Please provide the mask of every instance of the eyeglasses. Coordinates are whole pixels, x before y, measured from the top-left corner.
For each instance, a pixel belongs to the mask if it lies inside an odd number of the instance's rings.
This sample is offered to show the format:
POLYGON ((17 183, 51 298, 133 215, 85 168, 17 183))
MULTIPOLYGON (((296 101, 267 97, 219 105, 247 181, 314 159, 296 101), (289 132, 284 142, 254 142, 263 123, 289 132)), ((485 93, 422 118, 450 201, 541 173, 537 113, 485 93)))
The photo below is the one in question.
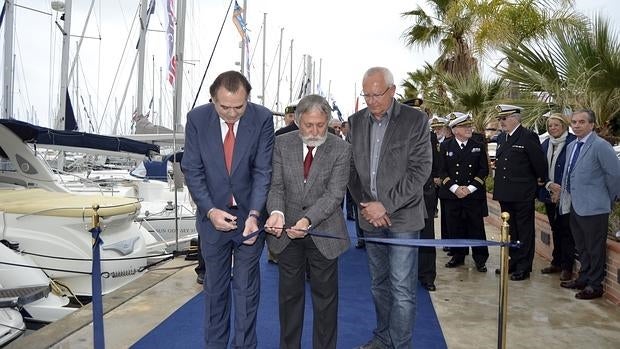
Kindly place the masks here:
POLYGON ((386 88, 386 89, 383 93, 379 94, 367 94, 362 91, 359 95, 366 99, 373 99, 382 97, 389 91, 392 86, 390 86, 386 88))

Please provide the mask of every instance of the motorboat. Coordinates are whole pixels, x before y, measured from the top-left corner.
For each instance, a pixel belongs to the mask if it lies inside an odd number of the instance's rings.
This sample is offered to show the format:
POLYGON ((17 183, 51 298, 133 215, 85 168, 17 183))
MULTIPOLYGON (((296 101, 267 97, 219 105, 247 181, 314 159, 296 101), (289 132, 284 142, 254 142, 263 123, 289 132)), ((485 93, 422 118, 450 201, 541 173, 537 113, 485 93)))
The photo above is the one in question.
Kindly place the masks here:
POLYGON ((17 242, 22 253, 29 253, 34 262, 53 280, 64 286, 71 295, 92 297, 91 283, 92 255, 91 219, 95 213, 92 205, 99 205, 98 213, 101 219, 103 245, 101 246, 102 270, 102 294, 107 294, 135 280, 144 273, 149 253, 147 246, 154 242, 152 235, 135 220, 142 206, 137 199, 124 197, 73 193, 59 183, 47 165, 33 154, 32 149, 23 142, 36 136, 37 132, 18 123, 17 128, 23 128, 22 132, 14 132, 17 126, 8 127, 0 123, 0 230, 0 239, 17 242))
POLYGON ((52 130, 15 120, 0 120, 0 127, 5 129, 0 133, 8 136, 0 139, 0 146, 5 152, 15 154, 15 163, 6 159, 0 165, 0 181, 30 187, 44 188, 49 191, 132 198, 140 201, 140 209, 134 219, 151 233, 148 246, 151 253, 164 249, 170 252, 177 248, 176 242, 188 244, 191 239, 197 236, 195 225, 195 213, 187 188, 176 178, 172 178, 171 166, 179 161, 172 162, 172 156, 165 157, 161 160, 150 159, 159 151, 159 146, 135 140, 69 131, 52 130), (98 169, 70 173, 60 170, 53 170, 42 158, 42 147, 60 150, 91 151, 104 155, 123 156, 134 160, 139 165, 131 171, 124 169, 98 169), (23 170, 26 165, 28 171, 23 170))

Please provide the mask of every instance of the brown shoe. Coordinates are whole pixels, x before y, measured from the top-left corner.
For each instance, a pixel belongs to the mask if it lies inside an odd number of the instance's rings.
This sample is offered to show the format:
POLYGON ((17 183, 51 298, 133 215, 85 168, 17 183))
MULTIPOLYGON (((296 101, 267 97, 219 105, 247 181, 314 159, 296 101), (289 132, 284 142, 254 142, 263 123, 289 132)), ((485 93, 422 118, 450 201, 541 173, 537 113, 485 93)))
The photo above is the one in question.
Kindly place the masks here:
POLYGON ((572 271, 570 270, 562 270, 559 278, 561 282, 562 281, 567 281, 572 279, 572 271))
POLYGON ((549 274, 558 273, 562 271, 563 270, 559 267, 552 265, 549 266, 542 269, 541 268, 541 273, 544 274, 549 274))

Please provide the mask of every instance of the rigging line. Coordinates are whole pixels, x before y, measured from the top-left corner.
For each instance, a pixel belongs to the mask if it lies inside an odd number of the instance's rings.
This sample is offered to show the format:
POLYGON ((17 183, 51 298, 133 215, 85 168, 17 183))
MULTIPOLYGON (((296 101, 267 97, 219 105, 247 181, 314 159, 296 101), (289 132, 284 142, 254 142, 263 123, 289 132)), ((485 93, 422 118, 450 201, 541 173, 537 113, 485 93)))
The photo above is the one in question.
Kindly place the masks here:
POLYGON ((101 131, 101 127, 105 118, 105 114, 107 110, 112 94, 115 89, 116 82, 121 68, 120 60, 121 62, 125 56, 129 41, 131 33, 133 30, 136 19, 138 17, 139 5, 136 9, 129 33, 126 40, 121 56, 119 63, 116 70, 112 84, 110 88, 110 91, 106 100, 103 111, 101 115, 101 119, 97 126, 97 132, 101 131))
POLYGON ((253 59, 257 49, 257 47, 263 32, 263 27, 262 24, 259 30, 258 35, 255 42, 255 45, 249 58, 249 64, 252 65, 253 59))
POLYGON ((202 78, 200 83, 193 103, 190 109, 193 109, 195 106, 205 80, 207 72, 211 63, 213 57, 222 32, 231 7, 234 0, 231 0, 228 7, 223 21, 215 43, 210 56, 206 67, 202 78))

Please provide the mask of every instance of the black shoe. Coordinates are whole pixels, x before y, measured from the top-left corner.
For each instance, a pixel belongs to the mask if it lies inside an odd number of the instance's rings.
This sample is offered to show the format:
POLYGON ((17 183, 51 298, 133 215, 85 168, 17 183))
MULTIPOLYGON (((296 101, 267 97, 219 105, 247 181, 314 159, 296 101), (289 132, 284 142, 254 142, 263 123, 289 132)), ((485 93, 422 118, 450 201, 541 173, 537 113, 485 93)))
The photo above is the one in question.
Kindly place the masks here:
POLYGON ((487 266, 486 268, 485 264, 477 264, 476 267, 476 269, 478 272, 485 273, 487 272, 487 266))
POLYGON ((447 253, 447 256, 454 256, 454 252, 453 252, 449 250, 447 253))
POLYGON ((434 283, 433 282, 427 283, 421 282, 423 283, 421 283, 424 288, 429 291, 432 292, 436 291, 436 287, 434 283))
POLYGON ((360 249, 361 249, 365 248, 365 244, 364 240, 358 240, 355 246, 355 248, 360 249))
POLYGON ((563 270, 559 267, 552 265, 549 266, 542 269, 541 268, 541 273, 544 274, 549 274, 558 273, 562 271, 563 270))
POLYGON ((464 260, 463 259, 459 259, 455 257, 454 257, 444 265, 446 266, 444 267, 450 268, 454 268, 456 267, 464 264, 464 260))
POLYGON ((530 273, 528 272, 518 271, 520 272, 515 272, 511 275, 510 279, 514 281, 522 281, 530 278, 530 273))
MULTIPOLYGON (((495 268, 495 273, 496 275, 500 275, 501 273, 501 271, 498 267, 496 270, 495 268)), ((510 274, 514 273, 514 269, 510 268, 509 267, 508 273, 510 274)))
POLYGON ((203 284, 204 282, 204 275, 205 277, 204 273, 201 273, 197 275, 196 283, 197 282, 199 284, 203 284))
POLYGON ((575 294, 575 298, 583 300, 589 300, 598 298, 602 297, 604 293, 602 289, 598 289, 596 290, 591 287, 587 287, 575 294))
POLYGON ((448 247, 444 247, 441 249, 445 252, 449 252, 450 250, 450 248, 448 247))

